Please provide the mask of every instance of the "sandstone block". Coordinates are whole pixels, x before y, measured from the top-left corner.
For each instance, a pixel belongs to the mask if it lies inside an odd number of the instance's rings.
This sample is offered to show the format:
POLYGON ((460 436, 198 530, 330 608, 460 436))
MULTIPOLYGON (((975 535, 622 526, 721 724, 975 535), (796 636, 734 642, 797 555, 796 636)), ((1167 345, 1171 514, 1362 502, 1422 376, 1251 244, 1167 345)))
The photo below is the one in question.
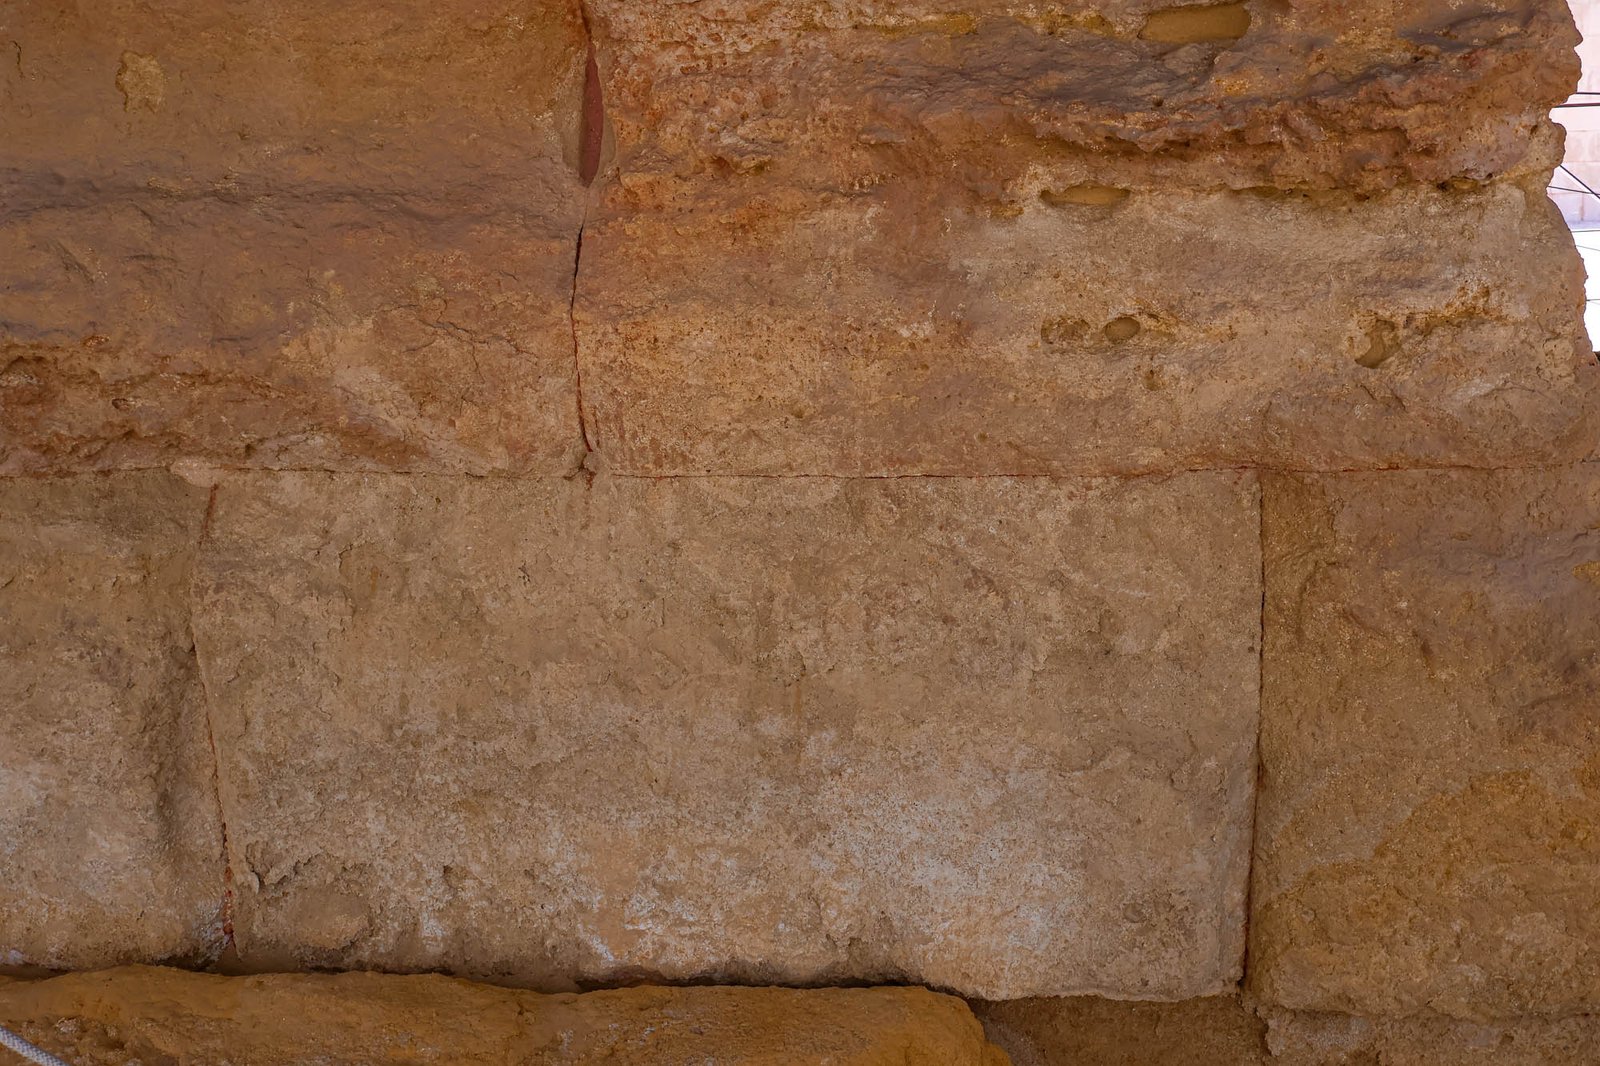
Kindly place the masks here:
POLYGON ((829 5, 826 13, 750 3, 647 5, 599 0, 593 5, 615 155, 585 233, 575 314, 589 434, 602 469, 635 474, 1112 474, 1258 464, 1324 469, 1405 465, 1515 465, 1584 458, 1597 446, 1600 374, 1578 322, 1583 274, 1565 227, 1543 194, 1554 141, 1527 101, 1560 99, 1572 73, 1569 17, 1553 2, 1454 26, 1445 5, 1360 4, 1361 16, 1393 33, 1345 33, 1349 5, 1249 5, 1244 36, 1185 44, 1139 38, 1148 21, 1164 36, 1234 24, 1223 8, 1180 8, 1176 22, 1145 4, 1105 5, 1044 18, 1034 5, 829 5), (1308 67, 1307 39, 1327 44, 1308 67))
POLYGON ((180 457, 241 466, 565 474, 583 454, 568 310, 585 193, 578 174, 585 38, 576 4, 492 0, 461 6, 390 0, 333 5, 301 0, 265 7, 213 2, 147 4, 118 0, 99 5, 5 4, 7 52, 0 87, 0 196, 0 474, 162 466, 180 457))
POLYGON ((1262 720, 1263 777, 1252 893, 1250 980, 1264 1000, 1284 1007, 1401 1016, 1425 1010, 1468 1020, 1593 1013, 1600 996, 1600 705, 1600 466, 1582 464, 1540 472, 1405 472, 1268 478, 1265 490, 1266 641, 1262 720))
POLYGON ((221 837, 203 700, 196 666, 187 605, 188 580, 207 500, 206 493, 165 475, 141 473, 41 481, 0 478, 0 768, 0 964, 82 968, 129 960, 196 959, 219 948, 224 884, 221 837))
POLYGON ((1600 1060, 1600 1020, 1591 1015, 1562 1018, 1530 1017, 1475 1024, 1432 1015, 1410 1018, 1364 1018, 1335 1014, 1268 1011, 1266 1040, 1272 1052, 1271 1063, 1287 1066, 1354 1066, 1370 1062, 1388 1066, 1587 1066, 1600 1060))
POLYGON ((1117 202, 1051 202, 1051 186, 1037 184, 1009 218, 896 192, 735 209, 716 201, 730 180, 717 177, 693 209, 656 212, 630 203, 604 215, 586 232, 577 317, 590 434, 605 468, 641 474, 829 472, 843 474, 1115 473, 1254 464, 1333 468, 1411 464, 1513 465, 1588 456, 1600 438, 1600 373, 1576 317, 1583 278, 1565 229, 1542 193, 1504 185, 1473 194, 1409 191, 1333 209, 1307 200, 1244 194, 1133 195, 1117 202))
POLYGON ((856 0, 780 6, 757 0, 668 4, 588 0, 624 172, 687 174, 716 167, 729 178, 774 171, 845 191, 843 178, 902 177, 946 167, 952 178, 999 183, 1020 166, 1072 163, 1094 176, 1144 174, 1185 187, 1379 188, 1538 173, 1551 161, 1548 108, 1566 98, 1579 76, 1574 18, 1562 0, 1501 1, 1468 11, 1446 0, 1318 0, 1290 5, 1259 3, 1170 4, 1155 0, 1074 0, 1045 8, 1025 0, 915 0, 892 5, 856 0))
POLYGON ((221 487, 196 589, 202 657, 215 707, 241 955, 251 965, 427 968, 559 982, 635 978, 771 981, 911 980, 994 997, 1066 990, 1168 999, 1221 989, 1238 978, 1254 755, 1259 593, 1254 476, 1224 473, 1129 481, 741 479, 476 480, 283 474, 230 478, 221 487))
POLYGON ((224 203, 202 200, 40 210, 0 223, 0 239, 13 253, 0 266, 8 281, 0 343, 0 471, 134 468, 188 457, 237 466, 413 469, 470 472, 570 471, 582 457, 568 312, 574 238, 543 223, 470 215, 424 218, 353 204, 224 203))
POLYGON ((361 0, 335 5, 306 0, 242 6, 221 0, 147 3, 136 0, 104 0, 91 6, 9 1, 2 7, 8 44, 0 80, 0 138, 8 147, 0 172, 10 209, 95 203, 157 193, 180 199, 247 200, 264 195, 335 201, 362 198, 391 211, 447 202, 461 209, 568 210, 576 184, 585 41, 578 5, 567 0, 473 0, 463 7, 412 0, 361 0))
POLYGON ((439 977, 367 974, 217 977, 142 966, 35 981, 0 983, 0 1021, 77 1066, 120 1066, 134 1062, 227 1062, 236 1066, 276 1066, 287 1061, 356 1066, 377 1062, 546 1066, 658 1066, 665 1063, 710 1062, 773 1066, 827 1063, 843 1066, 1005 1066, 1005 1055, 986 1043, 979 1025, 962 1001, 915 988, 793 990, 762 988, 639 988, 552 997, 439 977))
POLYGON ((1035 998, 972 1004, 990 1040, 1007 1053, 1013 1066, 1226 1066, 1268 1066, 1271 1062, 1264 1037, 1265 1026, 1234 994, 1169 1003, 1130 1002, 1091 997, 1035 998))
POLYGON ((1593 1015, 1564 1018, 1524 1017, 1476 1024, 1431 1014, 1402 1018, 1371 1018, 1331 1013, 1254 1009, 1235 994, 1173 1003, 1124 1002, 1090 997, 1028 999, 972 1004, 990 1040, 1008 1054, 1013 1066, 1378 1066, 1587 1066, 1600 1060, 1600 1023, 1593 1015))

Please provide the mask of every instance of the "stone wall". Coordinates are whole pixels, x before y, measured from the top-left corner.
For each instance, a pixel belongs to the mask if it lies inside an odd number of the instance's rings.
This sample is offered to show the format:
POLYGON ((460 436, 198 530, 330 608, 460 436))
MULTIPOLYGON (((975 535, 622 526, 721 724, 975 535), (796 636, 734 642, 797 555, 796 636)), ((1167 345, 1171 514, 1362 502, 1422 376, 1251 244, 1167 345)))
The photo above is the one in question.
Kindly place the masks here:
POLYGON ((70 970, 144 961, 239 970, 432 970, 554 991, 638 982, 921 983, 977 999, 993 1038, 1023 1063, 1216 1038, 1221 1060, 1461 1062, 1487 1045, 1600 1056, 1600 372, 1582 329, 1583 269, 1544 187, 1562 148, 1548 112, 1577 82, 1573 18, 1561 0, 1161 3, 1144 0, 692 0, 277 3, 0 4, 0 590, 0 963, 70 970))

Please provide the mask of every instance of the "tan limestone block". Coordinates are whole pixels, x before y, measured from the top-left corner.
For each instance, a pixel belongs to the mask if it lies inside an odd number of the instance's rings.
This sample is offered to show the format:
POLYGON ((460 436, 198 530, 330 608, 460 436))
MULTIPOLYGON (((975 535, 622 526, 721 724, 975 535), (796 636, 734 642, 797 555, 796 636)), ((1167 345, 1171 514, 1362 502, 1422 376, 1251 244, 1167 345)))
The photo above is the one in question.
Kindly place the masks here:
POLYGON ((230 466, 566 474, 583 458, 569 311, 586 191, 578 173, 587 40, 576 3, 487 0, 442 5, 421 0, 149 3, 114 0, 90 5, 0 4, 6 48, 0 68, 0 389, 0 474, 151 467, 190 457, 230 466))
POLYGON ((1254 475, 1223 473, 1128 481, 743 479, 475 480, 261 474, 223 482, 198 582, 201 651, 216 709, 241 955, 249 965, 431 968, 559 983, 632 978, 774 981, 905 980, 995 996, 1070 990, 1164 999, 1220 990, 1238 979, 1254 756, 1259 589, 1254 475))
POLYGON ((1567 229, 1543 192, 1544 180, 1455 191, 1412 186, 1374 197, 1132 188, 1018 158, 992 191, 976 193, 944 170, 883 173, 829 188, 755 164, 749 174, 712 168, 655 182, 639 171, 676 162, 663 148, 639 148, 640 160, 625 159, 586 228, 575 313, 588 431, 599 469, 636 474, 1115 474, 1246 465, 1339 469, 1417 465, 1526 465, 1589 457, 1600 443, 1600 371, 1581 323, 1583 272, 1567 229))
POLYGON ((202 691, 196 665, 187 602, 188 582, 207 502, 206 492, 161 473, 42 480, 0 479, 0 867, 0 966, 88 967, 135 960, 197 959, 220 950, 224 884, 221 836, 202 691))
POLYGON ((0 298, 5 326, 0 341, 0 471, 134 468, 189 458, 236 466, 547 473, 572 471, 583 457, 568 314, 576 223, 564 234, 548 220, 449 214, 425 217, 353 203, 225 203, 206 199, 43 209, 0 223, 0 240, 12 253, 0 267, 14 283, 0 298))
POLYGON ((972 1004, 991 1041, 1007 1053, 1013 1066, 1428 1066, 1590 1066, 1600 1059, 1600 1021, 1590 1015, 1559 1019, 1524 1017, 1479 1024, 1430 1015, 1403 1018, 1370 1018, 1330 1013, 1254 1009, 1235 994, 1171 1003, 1126 1002, 1089 997, 1041 998, 972 1004))
POLYGON ((1273 1055, 1271 1063, 1286 1066, 1362 1066, 1371 1062, 1387 1066, 1587 1066, 1600 1061, 1600 1018, 1590 1015, 1555 1018, 1526 1017, 1483 1023, 1466 1022, 1432 1015, 1410 1018, 1360 1018, 1347 1015, 1270 1011, 1266 1038, 1273 1055))
POLYGON ((364 200, 376 211, 415 210, 441 201, 469 211, 501 206, 562 215, 574 199, 586 41, 578 5, 567 0, 471 0, 446 5, 423 0, 280 0, 270 5, 240 5, 220 0, 106 0, 80 5, 9 0, 0 7, 6 38, 0 70, 0 140, 7 148, 0 178, 9 209, 47 205, 72 206, 145 194, 238 201, 276 194, 295 200, 364 200))
POLYGON ((1262 1000, 1283 1007, 1402 1016, 1425 1010, 1469 1020, 1593 1013, 1600 999, 1600 717, 1600 465, 1585 464, 1546 471, 1406 472, 1268 478, 1265 485, 1266 642, 1262 719, 1263 781, 1252 891, 1250 977, 1262 1000))

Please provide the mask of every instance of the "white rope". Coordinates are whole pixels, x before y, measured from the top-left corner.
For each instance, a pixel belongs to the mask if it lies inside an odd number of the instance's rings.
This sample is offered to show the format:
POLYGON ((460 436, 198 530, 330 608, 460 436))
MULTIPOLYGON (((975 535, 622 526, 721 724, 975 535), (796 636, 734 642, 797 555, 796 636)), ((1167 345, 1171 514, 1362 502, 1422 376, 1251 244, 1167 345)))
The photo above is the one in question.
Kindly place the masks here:
POLYGON ((0 1026, 0 1045, 41 1066, 71 1066, 65 1061, 33 1044, 10 1030, 0 1026))

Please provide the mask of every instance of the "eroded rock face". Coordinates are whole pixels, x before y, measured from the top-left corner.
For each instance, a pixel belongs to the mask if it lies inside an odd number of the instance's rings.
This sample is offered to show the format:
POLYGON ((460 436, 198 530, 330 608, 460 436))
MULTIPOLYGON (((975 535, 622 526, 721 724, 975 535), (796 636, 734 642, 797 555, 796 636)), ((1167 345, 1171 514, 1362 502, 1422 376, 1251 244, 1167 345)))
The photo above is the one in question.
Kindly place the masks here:
POLYGON ((1140 481, 724 479, 497 482, 290 475, 229 479, 221 487, 198 578, 198 635, 215 709, 241 954, 261 965, 426 967, 558 981, 644 977, 809 983, 845 979, 907 980, 998 996, 1064 988, 1163 998, 1217 990, 1238 979, 1254 753, 1258 596, 1254 478, 1222 473, 1140 481))
POLYGON ((1285 1007, 1385 1015, 1431 1010, 1466 1019, 1593 1013, 1600 993, 1600 658, 1600 467, 1586 464, 1551 471, 1429 472, 1269 477, 1265 483, 1266 638, 1262 718, 1263 782, 1253 887, 1251 982, 1266 1000, 1285 1007))
POLYGON ((843 474, 1116 473, 1261 463, 1319 469, 1412 464, 1487 465, 1585 457, 1600 439, 1600 377, 1575 316, 1583 280, 1574 258, 1551 247, 1566 234, 1542 191, 1506 184, 1466 194, 1417 189, 1336 205, 1290 195, 1131 193, 1125 197, 1035 173, 1020 178, 1014 213, 938 203, 895 183, 857 195, 766 199, 734 177, 690 181, 689 204, 643 205, 619 192, 587 233, 578 309, 591 437, 606 468, 641 474, 834 472, 843 474))
MULTIPOLYGON (((1600 371, 1582 331, 1580 261, 1542 189, 1560 145, 1545 113, 1574 83, 1573 30, 1562 0, 1248 0, 1242 3, 793 0, 574 1, 0 4, 0 717, 0 965, 226 957, 244 966, 439 969, 565 988, 599 980, 924 981, 968 994, 1186 998, 1228 991, 1240 975, 1256 793, 1250 990, 1271 1014, 1271 1049, 1312 1062, 1575 1054, 1600 1003, 1600 598, 1600 371), (1273 476, 1262 540, 1254 470, 1273 476)), ((1195 1054, 1257 1062, 1262 1032, 1230 999, 1134 1009, 1082 999, 985 1008, 1035 1055, 1195 1054)))
POLYGON ((226 3, 118 3, 83 8, 16 3, 5 10, 9 53, 0 76, 0 194, 0 474, 147 467, 193 457, 229 465, 528 473, 570 472, 582 458, 569 308, 584 191, 577 172, 585 38, 575 5, 559 2, 473 4, 473 10, 402 0, 331 6, 307 0, 247 11, 226 3))
POLYGON ((25 282, 5 297, 11 317, 0 416, 10 448, 0 444, 0 466, 15 471, 132 467, 195 457, 231 465, 486 471, 573 470, 582 458, 567 310, 574 236, 495 216, 420 218, 339 204, 229 204, 205 199, 34 211, 0 230, 14 254, 3 268, 25 282))
POLYGON ((222 850, 203 697, 194 659, 187 588, 208 494, 163 473, 37 481, 0 480, 0 785, 0 964, 88 968, 130 959, 201 959, 221 949, 222 850))
POLYGON ((1171 1003, 1122 1002, 1095 998, 1047 998, 972 1004, 991 1040, 1008 1054, 1013 1066, 1057 1066, 1082 1063, 1101 1066, 1478 1066, 1587 1066, 1600 1058, 1600 1021, 1591 1015, 1557 1019, 1528 1017, 1478 1025, 1426 1013, 1406 1018, 1369 1018, 1326 1012, 1297 1012, 1253 1006, 1231 995, 1171 1003))
POLYGON ((359 974, 225 978, 143 967, 126 968, 35 982, 0 982, 0 1021, 77 1066, 121 1066, 129 1062, 226 1062, 239 1066, 304 1062, 356 1066, 377 1062, 619 1066, 712 1061, 768 1066, 825 1062, 848 1066, 1005 1066, 1005 1055, 986 1043, 979 1025, 962 1001, 918 989, 833 989, 637 988, 580 995, 547 996, 433 976, 359 974))
POLYGON ((1600 1058, 1600 1020, 1591 1014, 1559 1018, 1529 1017, 1476 1024, 1432 1015, 1402 1019, 1353 1017, 1347 1015, 1269 1011, 1267 1041, 1273 1056, 1270 1062, 1287 1066, 1346 1066, 1353 1063, 1377 1062, 1385 1066, 1585 1066, 1600 1058))
POLYGON ((1158 10, 1151 4, 1039 5, 599 3, 592 5, 616 154, 586 231, 575 313, 590 438, 605 469, 638 474, 1101 474, 1256 464, 1316 469, 1534 463, 1585 457, 1597 445, 1600 378, 1578 324, 1582 271, 1542 190, 1555 156, 1541 111, 1571 86, 1572 35, 1558 4, 1513 5, 1469 18, 1444 4, 1250 4, 1158 10))

